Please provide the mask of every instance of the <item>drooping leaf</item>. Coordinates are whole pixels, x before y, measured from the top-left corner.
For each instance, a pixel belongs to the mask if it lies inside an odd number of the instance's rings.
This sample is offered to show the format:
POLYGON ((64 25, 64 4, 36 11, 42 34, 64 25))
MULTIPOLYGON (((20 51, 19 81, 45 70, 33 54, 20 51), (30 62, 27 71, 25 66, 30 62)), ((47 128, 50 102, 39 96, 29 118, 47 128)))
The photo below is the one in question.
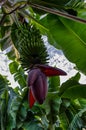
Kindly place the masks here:
POLYGON ((0 76, 0 94, 5 90, 9 89, 8 88, 9 83, 10 84, 6 77, 1 75, 0 76))
POLYGON ((9 66, 11 74, 13 74, 17 72, 19 64, 18 63, 14 61, 15 62, 10 63, 9 66))
POLYGON ((10 32, 11 26, 7 26, 9 25, 5 26, 1 26, 0 29, 0 36, 1 34, 0 39, 0 48, 3 52, 4 50, 5 55, 6 53, 8 57, 10 57, 8 58, 12 60, 15 59, 15 49, 14 49, 10 35, 10 32))
POLYGON ((12 26, 1 26, 0 29, 0 47, 2 51, 3 51, 11 46, 10 32, 10 27, 12 26))
POLYGON ((14 78, 16 82, 17 80, 18 82, 19 83, 21 87, 26 87, 26 75, 24 74, 24 70, 22 68, 19 64, 18 62, 14 61, 10 63, 9 66, 9 67, 11 74, 14 74, 14 78))
POLYGON ((10 92, 8 104, 7 113, 8 117, 6 129, 9 130, 9 129, 12 130, 14 128, 16 128, 16 123, 17 125, 16 119, 19 107, 20 107, 22 99, 20 96, 15 93, 13 89, 10 89, 10 92))

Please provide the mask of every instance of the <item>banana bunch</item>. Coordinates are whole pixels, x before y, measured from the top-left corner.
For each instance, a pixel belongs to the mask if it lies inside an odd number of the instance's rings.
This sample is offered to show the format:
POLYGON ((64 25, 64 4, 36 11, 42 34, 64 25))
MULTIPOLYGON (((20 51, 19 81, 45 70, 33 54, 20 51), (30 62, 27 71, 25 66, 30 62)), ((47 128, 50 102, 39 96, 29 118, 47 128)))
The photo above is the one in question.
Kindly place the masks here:
POLYGON ((20 55, 20 61, 22 66, 25 70, 29 70, 31 68, 36 64, 46 64, 49 62, 47 62, 49 58, 48 59, 48 55, 47 50, 41 37, 40 31, 34 26, 30 25, 27 23, 25 23, 17 25, 14 23, 11 30, 11 36, 13 43, 15 47, 18 51, 20 55))

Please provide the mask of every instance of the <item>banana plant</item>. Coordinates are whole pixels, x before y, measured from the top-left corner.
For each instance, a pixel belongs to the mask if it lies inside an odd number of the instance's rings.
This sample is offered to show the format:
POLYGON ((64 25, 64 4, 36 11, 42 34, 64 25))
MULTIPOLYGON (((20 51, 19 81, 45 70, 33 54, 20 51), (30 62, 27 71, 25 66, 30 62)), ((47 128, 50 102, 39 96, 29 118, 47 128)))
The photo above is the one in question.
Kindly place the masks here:
POLYGON ((0 49, 5 52, 5 53, 11 61, 9 65, 9 70, 12 75, 14 75, 14 79, 19 85, 13 88, 7 78, 1 75, 0 76, 0 130, 26 130, 30 129, 35 130, 35 129, 40 130, 82 130, 86 128, 86 98, 85 94, 86 88, 86 84, 80 84, 79 80, 80 78, 80 72, 86 75, 86 68, 85 70, 86 62, 86 38, 85 34, 86 22, 86 17, 85 10, 86 6, 84 0, 66 0, 60 1, 50 0, 48 3, 46 0, 42 1, 36 0, 30 1, 26 0, 24 1, 20 0, 13 1, 7 0, 2 1, 4 2, 0 2, 0 49), (50 43, 56 48, 62 50, 64 54, 68 60, 76 65, 75 69, 79 72, 73 77, 68 80, 62 84, 60 82, 60 75, 66 77, 67 73, 59 68, 53 67, 49 65, 49 55, 46 47, 42 38, 43 35, 45 35, 50 43))

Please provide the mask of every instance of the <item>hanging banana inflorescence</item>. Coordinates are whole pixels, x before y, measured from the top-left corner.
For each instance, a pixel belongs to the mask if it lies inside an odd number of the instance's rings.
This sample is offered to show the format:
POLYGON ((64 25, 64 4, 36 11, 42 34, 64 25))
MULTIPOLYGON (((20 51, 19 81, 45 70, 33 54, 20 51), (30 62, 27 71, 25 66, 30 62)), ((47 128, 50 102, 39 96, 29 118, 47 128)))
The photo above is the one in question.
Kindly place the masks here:
POLYGON ((22 67, 26 70, 28 70, 28 75, 27 82, 29 89, 28 97, 30 108, 32 107, 36 100, 39 104, 42 104, 44 101, 46 97, 48 89, 47 82, 47 77, 61 75, 66 75, 66 74, 63 70, 49 66, 47 61, 49 60, 47 50, 41 37, 40 31, 34 26, 30 25, 27 23, 19 24, 18 26, 14 23, 12 27, 12 31, 11 34, 12 40, 14 44, 14 45, 18 51, 20 56, 20 60, 22 67), (15 37, 14 34, 14 30, 15 32, 15 37))

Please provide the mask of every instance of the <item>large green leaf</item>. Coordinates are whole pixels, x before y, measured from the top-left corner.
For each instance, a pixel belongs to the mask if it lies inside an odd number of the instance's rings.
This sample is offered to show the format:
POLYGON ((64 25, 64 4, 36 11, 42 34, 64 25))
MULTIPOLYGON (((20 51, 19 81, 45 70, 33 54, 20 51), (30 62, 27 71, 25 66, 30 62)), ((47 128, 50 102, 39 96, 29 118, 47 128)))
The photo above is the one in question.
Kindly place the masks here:
POLYGON ((86 106, 86 99, 79 99, 79 103, 81 106, 81 108, 85 108, 86 106))
POLYGON ((46 28, 48 29, 51 36, 54 40, 52 44, 56 47, 62 49, 65 55, 71 62, 75 63, 78 69, 82 71, 82 72, 86 74, 86 68, 85 70, 86 62, 86 35, 85 37, 86 31, 86 25, 84 24, 79 23, 71 21, 72 20, 67 20, 60 17, 55 16, 57 15, 52 15, 51 14, 47 15, 45 18, 44 17, 41 21, 46 28))
POLYGON ((74 130, 81 129, 84 125, 84 123, 80 117, 82 117, 83 113, 85 113, 86 111, 86 107, 84 108, 75 114, 75 115, 69 126, 69 130, 74 130))
POLYGON ((28 122, 24 123, 23 127, 24 129, 25 130, 42 130, 44 129, 40 127, 34 119, 32 122, 31 120, 28 124, 28 122))
POLYGON ((78 72, 74 77, 71 78, 67 81, 61 85, 59 92, 59 96, 61 96, 63 98, 75 99, 82 98, 86 98, 85 94, 86 88, 86 84, 84 84, 84 85, 79 83, 80 75, 78 72))
POLYGON ((6 126, 4 125, 6 121, 7 117, 7 107, 9 95, 9 90, 8 92, 9 88, 9 82, 6 78, 5 76, 0 75, 0 128, 1 130, 5 130, 6 128, 6 126))
POLYGON ((10 46, 10 36, 9 29, 10 31, 10 26, 1 26, 0 29, 0 48, 2 51, 6 49, 10 46))
POLYGON ((25 119, 26 121, 28 118, 27 114, 28 110, 27 95, 27 91, 28 90, 24 89, 21 94, 20 91, 15 91, 15 87, 14 89, 10 88, 10 92, 9 97, 7 109, 7 121, 6 130, 13 130, 14 127, 15 129, 20 128, 23 124, 25 119))
POLYGON ((80 74, 78 73, 73 77, 72 77, 61 85, 59 92, 59 96, 61 96, 65 91, 73 86, 77 85, 81 85, 79 84, 80 74))
MULTIPOLYGON (((6 77, 1 75, 0 76, 0 92, 3 92, 2 90, 8 89, 8 85, 10 84, 6 77)), ((2 93, 0 93, 0 94, 1 94, 2 93)))
POLYGON ((15 93, 13 89, 10 89, 10 92, 8 104, 7 113, 8 117, 6 129, 8 130, 10 130, 8 129, 13 130, 13 128, 17 127, 16 126, 16 118, 19 107, 21 103, 21 97, 20 97, 15 93))
POLYGON ((85 95, 86 89, 86 85, 76 85, 74 86, 73 86, 65 91, 62 95, 62 97, 67 98, 73 99, 82 98, 86 98, 86 93, 85 95))
MULTIPOLYGON (((73 8, 73 9, 77 7, 79 8, 84 4, 84 0, 61 0, 63 1, 55 0, 50 0, 49 2, 46 0, 44 0, 40 2, 40 0, 32 0, 34 1, 30 1, 39 5, 40 5, 49 7, 54 8, 54 7, 61 10, 61 9, 68 8, 73 8)), ((38 13, 40 13, 39 11, 38 13)))
POLYGON ((49 91, 47 95, 46 99, 43 105, 44 109, 45 107, 46 114, 49 120, 52 125, 57 121, 57 115, 59 112, 61 102, 62 102, 60 97, 58 96, 58 92, 60 84, 60 80, 58 76, 53 77, 49 78, 49 91))

